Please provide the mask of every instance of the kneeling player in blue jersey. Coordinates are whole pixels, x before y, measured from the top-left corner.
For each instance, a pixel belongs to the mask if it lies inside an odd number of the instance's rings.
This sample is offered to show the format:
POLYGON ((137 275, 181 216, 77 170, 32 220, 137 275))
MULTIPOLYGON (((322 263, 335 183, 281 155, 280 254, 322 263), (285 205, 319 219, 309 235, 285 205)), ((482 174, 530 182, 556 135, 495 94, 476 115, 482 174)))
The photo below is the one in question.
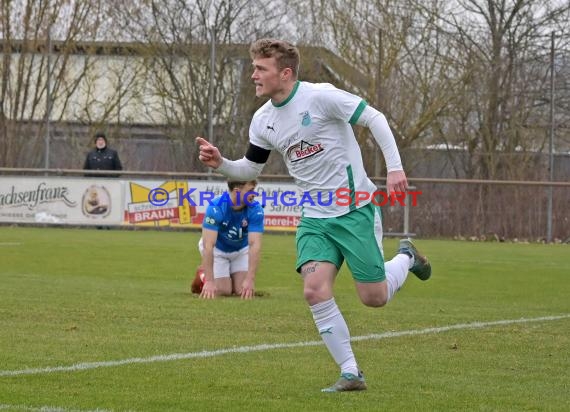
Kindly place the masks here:
POLYGON ((228 192, 212 200, 207 209, 202 226, 202 237, 199 243, 199 249, 202 256, 202 263, 192 284, 192 292, 199 293, 201 298, 210 299, 220 296, 240 295, 244 299, 254 298, 256 270, 258 266, 261 247, 261 240, 264 227, 264 211, 260 204, 254 200, 253 192, 257 183, 255 180, 245 182, 233 181, 228 182, 228 192))

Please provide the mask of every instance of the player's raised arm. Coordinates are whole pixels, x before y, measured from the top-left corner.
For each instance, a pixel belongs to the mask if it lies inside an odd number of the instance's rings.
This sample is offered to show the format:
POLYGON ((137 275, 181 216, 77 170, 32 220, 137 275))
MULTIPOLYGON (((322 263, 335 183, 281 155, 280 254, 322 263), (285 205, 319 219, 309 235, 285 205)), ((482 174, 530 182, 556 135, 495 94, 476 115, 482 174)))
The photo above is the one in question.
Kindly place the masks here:
POLYGON ((204 164, 217 170, 215 171, 222 174, 230 179, 242 181, 255 180, 261 172, 269 156, 270 151, 259 147, 250 143, 245 156, 241 159, 233 161, 222 157, 218 149, 203 138, 197 136, 196 142, 199 146, 199 160, 204 164))

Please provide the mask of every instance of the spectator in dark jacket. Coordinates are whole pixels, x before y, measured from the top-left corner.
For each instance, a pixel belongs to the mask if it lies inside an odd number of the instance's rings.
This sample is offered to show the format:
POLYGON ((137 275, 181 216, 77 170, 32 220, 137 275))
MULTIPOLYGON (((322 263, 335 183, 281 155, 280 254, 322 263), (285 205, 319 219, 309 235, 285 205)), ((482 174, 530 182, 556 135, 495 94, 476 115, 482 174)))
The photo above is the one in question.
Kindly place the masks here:
MULTIPOLYGON (((121 162, 117 151, 108 148, 106 135, 102 132, 97 132, 94 137, 95 141, 95 148, 88 153, 85 161, 83 169, 88 170, 122 170, 121 162)), ((117 177, 120 175, 92 175, 90 176, 105 177, 117 177)))

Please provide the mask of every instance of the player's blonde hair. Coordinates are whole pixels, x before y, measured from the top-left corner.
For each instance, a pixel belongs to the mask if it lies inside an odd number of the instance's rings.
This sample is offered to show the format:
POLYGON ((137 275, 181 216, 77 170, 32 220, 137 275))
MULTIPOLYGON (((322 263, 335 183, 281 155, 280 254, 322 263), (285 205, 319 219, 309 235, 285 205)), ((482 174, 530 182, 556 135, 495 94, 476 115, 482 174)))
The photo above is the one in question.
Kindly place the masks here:
POLYGON ((300 57, 298 49, 289 42, 276 39, 267 38, 263 39, 260 39, 252 43, 250 47, 250 55, 252 59, 259 58, 268 58, 275 57, 278 69, 281 70, 288 68, 292 69, 293 78, 297 79, 300 61, 300 57))

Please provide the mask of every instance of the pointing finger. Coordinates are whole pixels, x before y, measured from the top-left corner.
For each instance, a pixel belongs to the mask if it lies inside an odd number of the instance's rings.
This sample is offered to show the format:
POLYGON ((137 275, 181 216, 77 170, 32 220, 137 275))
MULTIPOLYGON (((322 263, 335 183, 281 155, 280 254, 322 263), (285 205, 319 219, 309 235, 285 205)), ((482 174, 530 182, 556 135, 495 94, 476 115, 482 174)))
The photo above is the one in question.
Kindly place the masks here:
POLYGON ((211 146, 211 145, 208 141, 201 137, 196 137, 196 139, 195 140, 198 145, 203 146, 211 146))

